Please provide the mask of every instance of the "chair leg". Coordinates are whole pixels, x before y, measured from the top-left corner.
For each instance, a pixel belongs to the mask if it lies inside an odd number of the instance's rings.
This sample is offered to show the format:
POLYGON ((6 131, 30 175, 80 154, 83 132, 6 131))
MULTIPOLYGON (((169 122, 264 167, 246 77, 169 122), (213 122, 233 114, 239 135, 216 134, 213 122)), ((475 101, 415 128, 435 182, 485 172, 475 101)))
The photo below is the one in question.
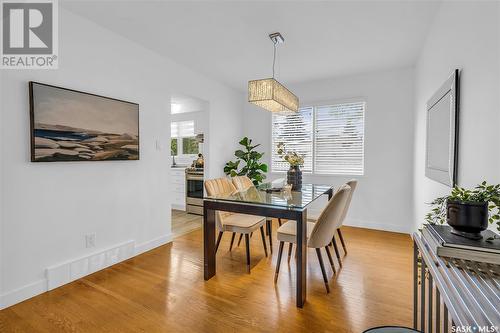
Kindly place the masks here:
POLYGON ((268 221, 267 225, 268 235, 270 248, 270 252, 272 255, 273 251, 272 234, 272 220, 271 220, 269 221, 268 221))
POLYGON ((264 248, 266 258, 268 255, 266 241, 265 236, 264 227, 262 226, 261 225, 260 229, 262 240, 264 248))
POLYGON ((278 218, 278 223, 280 227, 282 224, 281 218, 278 218))
POLYGON ((276 270, 274 279, 274 283, 276 283, 278 278, 279 272, 282 256, 283 251, 284 243, 283 241, 280 241, 279 248, 278 257, 277 259, 276 270))
POLYGON ((247 267, 247 273, 250 273, 250 238, 249 234, 245 234, 246 251, 247 267))
POLYGON ((237 245, 239 247, 242 240, 243 234, 240 234, 240 235, 237 245))
POLYGON ((220 244, 220 243, 223 233, 221 230, 218 235, 218 236, 216 244, 215 253, 217 253, 218 248, 220 244))
POLYGON ((330 263, 334 274, 336 274, 336 269, 334 265, 333 259, 330 252, 329 246, 325 246, 325 249, 330 263))
POLYGON ((234 231, 232 234, 230 245, 229 251, 233 250, 232 249, 236 234, 234 231))
POLYGON ((320 250, 320 248, 316 248, 317 258, 318 256, 318 261, 319 261, 322 273, 324 282, 327 292, 328 294, 330 291, 327 278, 325 269, 320 250))
POLYGON ((340 266, 340 267, 344 266, 342 264, 342 260, 341 260, 339 251, 336 241, 335 236, 333 236, 332 241, 336 255, 337 258, 340 266))
POLYGON ((288 263, 290 263, 291 256, 293 245, 293 243, 289 243, 288 256, 288 263))
POLYGON ((265 233, 267 237, 269 234, 269 230, 268 226, 270 222, 270 220, 266 219, 266 231, 265 229, 266 233, 265 233))
POLYGON ((337 229, 338 234, 343 248, 344 249, 344 253, 347 254, 347 250, 343 237, 342 233, 340 229, 341 228, 337 229))

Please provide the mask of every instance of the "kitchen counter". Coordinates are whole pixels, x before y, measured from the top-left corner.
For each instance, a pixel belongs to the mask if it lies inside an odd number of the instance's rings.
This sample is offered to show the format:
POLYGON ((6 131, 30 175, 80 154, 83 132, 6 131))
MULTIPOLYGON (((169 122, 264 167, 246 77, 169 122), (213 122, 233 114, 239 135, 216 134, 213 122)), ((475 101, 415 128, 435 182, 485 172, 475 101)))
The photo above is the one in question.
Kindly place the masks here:
POLYGON ((184 169, 188 167, 188 165, 171 165, 171 167, 169 168, 174 169, 184 169))

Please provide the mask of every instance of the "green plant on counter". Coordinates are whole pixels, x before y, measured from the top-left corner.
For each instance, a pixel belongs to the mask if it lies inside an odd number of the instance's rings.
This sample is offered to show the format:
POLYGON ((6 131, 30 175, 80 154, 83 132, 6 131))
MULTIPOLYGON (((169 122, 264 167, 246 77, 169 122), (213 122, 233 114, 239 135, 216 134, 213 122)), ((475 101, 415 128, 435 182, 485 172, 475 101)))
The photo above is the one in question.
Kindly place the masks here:
POLYGON ((490 224, 496 223, 497 229, 500 232, 500 216, 499 212, 500 208, 500 184, 490 185, 485 181, 484 181, 473 189, 465 189, 457 186, 453 188, 450 195, 437 198, 429 204, 433 207, 429 213, 425 217, 426 222, 433 224, 437 223, 442 224, 446 222, 447 214, 447 201, 455 201, 467 203, 468 202, 475 202, 479 203, 488 202, 489 220, 490 224))
POLYGON ((256 151, 254 149, 261 145, 259 144, 252 146, 252 140, 245 137, 238 143, 244 147, 244 149, 235 150, 236 161, 231 161, 227 162, 224 168, 224 173, 232 177, 245 175, 250 178, 255 185, 261 184, 266 177, 264 173, 268 171, 268 167, 266 163, 261 163, 260 160, 264 154, 256 151), (246 164, 238 171, 241 162, 246 164))

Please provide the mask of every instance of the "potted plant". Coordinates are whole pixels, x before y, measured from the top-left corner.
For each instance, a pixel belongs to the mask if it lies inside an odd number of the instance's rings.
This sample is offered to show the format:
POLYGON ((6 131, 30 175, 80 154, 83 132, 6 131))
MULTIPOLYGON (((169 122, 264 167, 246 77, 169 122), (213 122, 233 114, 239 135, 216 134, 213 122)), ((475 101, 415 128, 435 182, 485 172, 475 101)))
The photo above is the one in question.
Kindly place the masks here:
POLYGON ((449 195, 437 198, 429 204, 434 207, 426 216, 426 222, 433 224, 437 223, 442 224, 446 221, 453 229, 452 233, 471 239, 482 239, 481 232, 487 229, 488 223, 496 223, 498 232, 500 229, 500 217, 499 213, 500 203, 500 184, 494 185, 490 185, 485 181, 478 185, 472 189, 466 189, 459 187, 454 187, 449 195))
POLYGON ((300 155, 293 151, 287 151, 283 142, 279 142, 277 145, 277 152, 278 156, 288 163, 289 163, 290 167, 287 173, 287 183, 292 185, 292 190, 300 190, 302 186, 302 172, 300 168, 304 163, 304 155, 300 155))
POLYGON ((235 151, 236 161, 231 161, 227 162, 224 168, 224 173, 232 177, 245 175, 250 178, 255 185, 261 184, 266 177, 264 173, 267 172, 268 168, 267 164, 259 162, 264 153, 255 152, 255 148, 261 145, 259 144, 252 146, 252 140, 245 137, 238 143, 244 147, 244 150, 239 150, 235 151), (238 171, 239 166, 242 161, 246 164, 238 171))

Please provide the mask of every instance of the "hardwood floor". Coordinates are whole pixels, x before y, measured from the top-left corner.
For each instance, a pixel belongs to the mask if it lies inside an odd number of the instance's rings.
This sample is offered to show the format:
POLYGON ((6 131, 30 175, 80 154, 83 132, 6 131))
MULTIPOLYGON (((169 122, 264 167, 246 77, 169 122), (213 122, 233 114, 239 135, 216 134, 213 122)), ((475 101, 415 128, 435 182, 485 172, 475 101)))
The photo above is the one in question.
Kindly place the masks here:
MULTIPOLYGON (((331 294, 326 294, 319 266, 313 248, 308 251, 308 301, 302 310, 295 307, 294 292, 295 266, 292 260, 289 266, 284 255, 277 285, 273 283, 278 244, 274 241, 273 258, 265 258, 260 238, 253 237, 251 250, 252 266, 251 274, 246 274, 244 245, 229 251, 230 233, 224 235, 217 257, 217 275, 207 283, 203 279, 202 244, 202 230, 197 230, 177 238, 174 242, 6 309, 0 312, 0 332, 258 332, 360 332, 370 327, 382 325, 411 325, 412 313, 412 244, 408 235, 346 227, 343 231, 348 250, 341 269, 337 264, 337 276, 330 280, 331 294)), ((331 267, 326 264, 330 278, 332 276, 331 267)))
POLYGON ((172 221, 171 230, 174 238, 181 236, 193 231, 202 227, 203 223, 203 217, 198 215, 193 214, 189 214, 184 211, 172 209, 172 221))

